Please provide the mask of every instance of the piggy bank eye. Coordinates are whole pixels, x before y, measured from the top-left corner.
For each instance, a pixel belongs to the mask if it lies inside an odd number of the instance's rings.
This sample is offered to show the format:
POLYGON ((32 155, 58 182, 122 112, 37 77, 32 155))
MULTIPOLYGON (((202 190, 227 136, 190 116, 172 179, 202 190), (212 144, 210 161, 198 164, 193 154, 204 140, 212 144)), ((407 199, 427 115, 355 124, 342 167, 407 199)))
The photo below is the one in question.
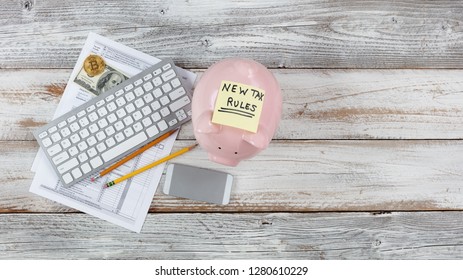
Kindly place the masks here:
POLYGON ((219 145, 218 149, 220 150, 221 148, 219 145))
POLYGON ((235 154, 238 154, 236 151, 235 154))

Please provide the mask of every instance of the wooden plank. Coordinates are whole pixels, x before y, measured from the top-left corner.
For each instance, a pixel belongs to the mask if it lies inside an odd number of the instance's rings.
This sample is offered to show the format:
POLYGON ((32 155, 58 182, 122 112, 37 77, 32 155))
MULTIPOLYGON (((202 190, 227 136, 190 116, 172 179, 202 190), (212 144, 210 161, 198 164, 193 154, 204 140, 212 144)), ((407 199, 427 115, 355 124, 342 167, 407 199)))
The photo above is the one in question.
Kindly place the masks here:
POLYGON ((290 259, 461 259, 463 255, 463 212, 438 212, 398 213, 374 215, 367 213, 324 213, 302 214, 298 213, 248 214, 152 214, 148 216, 141 234, 136 234, 88 215, 80 214, 8 214, 0 215, 0 259, 277 259, 281 258, 290 259))
MULTIPOLYGON (((274 139, 461 139, 463 132, 463 98, 461 98, 463 85, 463 70, 272 70, 281 85, 284 99, 282 120, 274 139)), ((0 70, 0 102, 3 106, 0 110, 0 140, 33 140, 32 131, 51 120, 67 81, 71 70, 44 70, 0 70)), ((179 139, 194 139, 192 126, 190 122, 182 128, 179 139)), ((201 75, 202 71, 195 71, 201 75)))
POLYGON ((89 31, 93 31, 150 54, 162 57, 172 57, 183 66, 190 68, 206 68, 216 61, 228 57, 247 57, 255 59, 272 68, 461 68, 463 64, 463 36, 461 20, 463 5, 462 1, 400 1, 386 2, 378 0, 368 1, 346 1, 294 0, 288 1, 262 0, 244 4, 237 0, 221 1, 219 6, 216 1, 150 1, 146 0, 128 1, 98 1, 98 5, 91 1, 52 0, 44 1, 3 1, 0 13, 0 68, 72 68, 89 31))
MULTIPOLYGON (((461 186, 463 165, 463 141, 407 141, 273 141, 268 149, 252 159, 243 162, 235 168, 219 165, 208 160, 205 151, 199 148, 171 161, 229 172, 236 177, 230 203, 226 206, 220 206, 167 196, 158 191, 154 198, 150 211, 155 212, 257 212, 287 211, 302 212, 335 211, 407 211, 430 210, 463 210, 463 199, 461 186)), ((73 210, 28 192, 34 174, 28 170, 37 150, 37 144, 31 141, 13 142, 13 141, 0 142, 0 164, 2 168, 0 212, 68 212, 73 210)), ((191 145, 193 141, 177 141, 174 149, 191 145)), ((164 176, 159 185, 163 185, 164 176)))

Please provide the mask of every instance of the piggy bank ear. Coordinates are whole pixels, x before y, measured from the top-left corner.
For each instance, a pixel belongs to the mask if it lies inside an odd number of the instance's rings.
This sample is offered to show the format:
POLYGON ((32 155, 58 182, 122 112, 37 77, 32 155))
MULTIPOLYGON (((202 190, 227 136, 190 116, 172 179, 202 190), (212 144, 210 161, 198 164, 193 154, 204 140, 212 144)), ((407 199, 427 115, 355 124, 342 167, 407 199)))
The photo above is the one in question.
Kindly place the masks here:
POLYGON ((222 128, 221 125, 216 125, 211 122, 212 118, 212 111, 207 111, 202 113, 199 117, 197 122, 197 126, 195 127, 195 131, 199 133, 208 134, 215 134, 220 132, 222 128))
POLYGON ((267 131, 260 125, 259 126, 257 133, 247 133, 243 135, 242 139, 246 142, 259 149, 263 149, 267 148, 270 141, 267 131))

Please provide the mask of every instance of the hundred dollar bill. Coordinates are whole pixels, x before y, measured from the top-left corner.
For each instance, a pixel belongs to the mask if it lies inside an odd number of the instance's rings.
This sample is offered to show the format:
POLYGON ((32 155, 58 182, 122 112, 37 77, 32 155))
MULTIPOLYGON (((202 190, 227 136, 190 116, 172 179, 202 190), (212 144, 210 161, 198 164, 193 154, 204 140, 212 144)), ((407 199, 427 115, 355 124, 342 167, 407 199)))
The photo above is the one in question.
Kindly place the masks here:
POLYGON ((100 74, 93 76, 89 76, 86 72, 83 67, 80 70, 75 79, 74 82, 97 96, 105 92, 111 88, 125 81, 128 77, 110 66, 106 64, 104 71, 100 74))

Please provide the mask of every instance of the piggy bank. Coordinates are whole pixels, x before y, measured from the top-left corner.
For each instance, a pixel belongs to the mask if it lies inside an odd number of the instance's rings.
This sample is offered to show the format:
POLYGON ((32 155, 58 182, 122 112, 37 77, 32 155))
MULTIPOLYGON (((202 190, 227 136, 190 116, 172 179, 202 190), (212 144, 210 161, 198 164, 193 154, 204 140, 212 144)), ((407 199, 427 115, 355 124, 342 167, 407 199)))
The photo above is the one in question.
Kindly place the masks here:
POLYGON ((278 126, 282 110, 282 99, 281 92, 278 82, 269 70, 261 64, 249 59, 230 58, 218 62, 213 65, 203 74, 194 91, 192 103, 192 119, 195 137, 202 148, 208 152, 209 159, 218 163, 230 166, 235 166, 242 160, 251 158, 268 146, 278 126), (214 120, 219 114, 223 115, 224 120, 230 122, 225 124, 214 120), (220 99, 224 106, 218 105, 220 99))

